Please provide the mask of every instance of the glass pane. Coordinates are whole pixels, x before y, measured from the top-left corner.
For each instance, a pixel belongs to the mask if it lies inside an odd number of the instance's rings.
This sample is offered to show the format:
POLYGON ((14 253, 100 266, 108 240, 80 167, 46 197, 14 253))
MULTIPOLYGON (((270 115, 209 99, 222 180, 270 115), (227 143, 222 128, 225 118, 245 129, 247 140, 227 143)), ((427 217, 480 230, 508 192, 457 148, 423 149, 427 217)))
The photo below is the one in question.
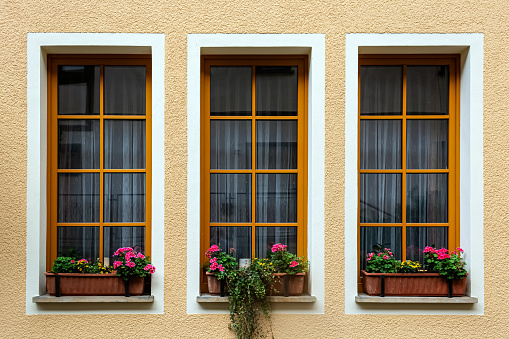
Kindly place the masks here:
POLYGON ((256 115, 261 116, 296 116, 298 113, 298 66, 256 66, 256 115))
POLYGON ((366 264, 367 254, 374 251, 374 246, 380 246, 383 248, 390 248, 397 260, 401 260, 402 252, 402 238, 401 234, 402 232, 400 227, 360 227, 360 264, 361 270, 366 269, 366 264))
POLYGON ((233 256, 238 259, 251 259, 251 227, 228 227, 220 226, 218 227, 210 227, 210 245, 219 245, 225 252, 232 248, 234 248, 233 256))
POLYGON ((286 223, 297 222, 297 174, 256 174, 256 222, 263 223, 286 223))
POLYGON ((62 65, 58 67, 58 114, 62 115, 69 114, 100 114, 100 66, 64 66, 62 65))
POLYGON ((403 66, 361 66, 360 110, 360 115, 402 115, 402 88, 403 66))
POLYGON ((360 120, 360 163, 361 169, 401 169, 401 120, 360 120))
POLYGON ((119 248, 124 247, 132 247, 136 252, 145 254, 145 227, 118 227, 104 227, 104 265, 112 265, 115 259, 112 254, 119 248))
POLYGON ((407 66, 407 115, 447 115, 449 106, 449 66, 407 66))
POLYGON ((146 115, 146 66, 104 66, 104 113, 112 115, 146 115))
POLYGON ((145 205, 146 183, 145 173, 104 173, 104 222, 145 222, 145 205))
POLYGON ((210 222, 251 222, 251 212, 252 190, 251 174, 210 174, 210 222))
POLYGON ((360 223, 401 223, 401 194, 402 190, 401 181, 401 174, 360 174, 360 223))
POLYGON ((298 136, 297 121, 293 120, 279 121, 257 121, 256 126, 256 153, 257 169, 297 169, 297 144, 298 136))
POLYGON ((239 120, 212 120, 210 123, 211 130, 210 131, 210 163, 211 169, 252 169, 251 161, 252 157, 251 150, 251 121, 239 120))
POLYGON ((423 265, 424 261, 424 254, 423 252, 426 246, 431 246, 437 248, 448 248, 448 227, 406 227, 406 254, 407 260, 418 261, 423 265))
POLYGON ((297 254, 297 227, 256 227, 256 241, 255 256, 258 258, 266 258, 268 253, 270 253, 273 245, 280 243, 288 246, 287 250, 292 253, 297 254))
POLYGON ((448 174, 407 174, 407 223, 443 223, 448 222, 448 174))
POLYGON ((100 234, 99 227, 76 227, 57 227, 57 256, 66 256, 73 257, 77 259, 86 259, 90 262, 95 262, 99 257, 99 240, 100 234))
POLYGON ((448 169, 448 120, 407 120, 407 169, 448 169))
POLYGON ((146 163, 146 124, 145 120, 104 120, 104 168, 111 169, 145 169, 146 163))
POLYGON ((100 141, 99 120, 58 120, 58 169, 98 169, 100 165, 100 141))
POLYGON ((210 115, 215 116, 248 116, 252 114, 252 66, 210 66, 210 115))
POLYGON ((58 210, 57 221, 70 223, 99 222, 100 206, 100 199, 99 195, 100 189, 100 178, 98 173, 58 173, 58 210))

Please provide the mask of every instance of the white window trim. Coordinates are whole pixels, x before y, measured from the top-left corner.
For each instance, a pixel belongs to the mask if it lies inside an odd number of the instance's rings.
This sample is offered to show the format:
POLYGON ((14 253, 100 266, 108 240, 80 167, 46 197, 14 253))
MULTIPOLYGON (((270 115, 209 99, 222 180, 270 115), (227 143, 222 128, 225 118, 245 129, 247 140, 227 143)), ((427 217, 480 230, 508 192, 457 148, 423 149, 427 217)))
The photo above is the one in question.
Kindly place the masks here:
POLYGON ((308 258, 311 263, 309 278, 309 291, 318 301, 314 303, 273 304, 273 313, 289 313, 324 314, 324 177, 325 79, 325 34, 188 34, 188 55, 187 72, 188 76, 187 125, 188 156, 187 179, 187 246, 187 314, 206 313, 228 313, 225 305, 213 307, 209 304, 198 303, 195 298, 199 295, 200 269, 200 250, 199 246, 200 232, 200 111, 200 59, 202 54, 309 54, 308 138, 308 258))
POLYGON ((27 255, 26 290, 26 314, 30 314, 141 313, 163 314, 164 310, 164 126, 164 73, 165 69, 164 34, 85 33, 29 33, 27 37, 27 228, 26 251, 27 255), (47 203, 47 69, 47 53, 56 54, 71 54, 76 53, 97 54, 152 54, 152 208, 152 253, 151 260, 158 270, 152 277, 152 287, 153 303, 143 304, 124 303, 111 305, 95 304, 46 305, 32 303, 32 297, 45 293, 45 278, 43 274, 46 269, 47 203))
POLYGON ((473 314, 480 315, 484 314, 484 267, 483 244, 483 34, 347 34, 346 39, 345 126, 345 313, 350 314, 473 314), (465 258, 468 272, 467 294, 478 298, 478 303, 471 306, 440 304, 440 307, 412 304, 411 308, 406 309, 396 305, 368 305, 356 303, 354 298, 357 294, 357 256, 359 252, 357 243, 357 221, 358 181, 357 174, 358 127, 358 54, 376 54, 454 53, 461 55, 460 126, 460 243, 466 254, 465 258))

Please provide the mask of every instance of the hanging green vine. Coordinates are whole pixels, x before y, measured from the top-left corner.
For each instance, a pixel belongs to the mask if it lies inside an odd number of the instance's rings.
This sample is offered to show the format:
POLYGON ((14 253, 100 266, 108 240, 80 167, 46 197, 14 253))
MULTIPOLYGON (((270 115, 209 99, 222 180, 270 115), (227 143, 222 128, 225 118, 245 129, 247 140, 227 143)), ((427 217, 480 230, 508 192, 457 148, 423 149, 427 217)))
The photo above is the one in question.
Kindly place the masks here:
POLYGON ((269 298, 271 289, 273 284, 273 265, 268 259, 256 259, 255 257, 249 267, 231 271, 228 278, 229 303, 230 317, 231 322, 229 328, 236 334, 239 339, 245 339, 259 337, 273 337, 270 315, 271 315, 271 304, 269 298), (262 325, 267 322, 267 327, 262 325))

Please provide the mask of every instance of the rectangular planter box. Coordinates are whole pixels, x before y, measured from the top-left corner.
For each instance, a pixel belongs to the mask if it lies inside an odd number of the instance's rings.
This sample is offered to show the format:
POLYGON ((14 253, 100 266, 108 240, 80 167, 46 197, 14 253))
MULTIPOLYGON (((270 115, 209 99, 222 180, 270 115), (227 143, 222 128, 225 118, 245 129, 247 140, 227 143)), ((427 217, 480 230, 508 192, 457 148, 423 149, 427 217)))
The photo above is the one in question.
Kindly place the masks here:
POLYGON ((304 286, 304 282, 306 273, 297 273, 293 275, 289 275, 286 273, 274 273, 275 281, 273 285, 273 290, 271 294, 273 296, 300 296, 303 292, 304 286), (285 279, 289 280, 288 281, 287 286, 288 290, 285 294, 285 279))
MULTIPOLYGON (((59 273, 60 296, 106 296, 125 295, 125 281, 120 277, 116 276, 116 273, 100 274, 65 273, 59 273)), ((132 277, 129 281, 129 295, 138 296, 143 294, 144 284, 144 278, 132 277)), ((54 297, 56 288, 56 281, 55 274, 50 272, 46 272, 46 288, 48 293, 54 297)))
MULTIPOLYGON (((381 293, 381 276, 384 275, 385 296, 448 296, 448 286, 447 279, 438 273, 368 273, 363 270, 362 273, 364 277, 363 284, 365 293, 371 296, 379 296, 381 293)), ((453 296, 457 297, 465 295, 466 283, 466 278, 461 279, 453 279, 452 284, 453 296)))

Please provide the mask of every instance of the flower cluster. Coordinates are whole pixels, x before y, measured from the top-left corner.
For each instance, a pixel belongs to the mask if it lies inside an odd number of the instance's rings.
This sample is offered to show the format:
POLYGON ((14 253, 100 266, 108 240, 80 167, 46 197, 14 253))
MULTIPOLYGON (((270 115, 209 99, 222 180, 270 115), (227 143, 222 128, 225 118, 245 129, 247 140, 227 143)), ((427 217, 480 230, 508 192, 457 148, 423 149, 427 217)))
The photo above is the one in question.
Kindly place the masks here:
POLYGON ((144 277, 150 274, 155 273, 155 267, 151 263, 148 257, 146 257, 142 252, 137 252, 130 247, 120 248, 114 252, 113 256, 117 257, 113 264, 113 268, 117 270, 117 276, 121 276, 124 280, 128 280, 130 276, 139 277, 144 277))
POLYGON ((423 252, 425 255, 425 267, 427 271, 436 272, 447 277, 449 279, 461 279, 467 275, 467 272, 464 267, 466 265, 460 255, 465 251, 458 247, 455 251, 449 252, 446 248, 436 249, 427 245, 423 252))
POLYGON ((271 249, 271 253, 268 254, 268 258, 274 265, 277 272, 282 273, 287 273, 291 275, 298 273, 306 272, 309 266, 309 262, 300 257, 298 257, 294 254, 288 251, 287 246, 280 243, 273 245, 271 249))
POLYGON ((401 262, 401 264, 399 268, 397 269, 398 273, 417 273, 421 267, 420 263, 418 262, 414 262, 410 260, 406 260, 408 261, 401 262))
POLYGON ((396 273, 400 264, 395 258, 393 254, 389 248, 385 248, 377 253, 375 252, 369 253, 367 259, 366 271, 370 273, 396 273))
POLYGON ((227 277, 228 272, 234 268, 237 264, 236 259, 232 255, 235 250, 234 248, 230 248, 229 254, 222 251, 219 245, 212 245, 206 252, 205 254, 209 261, 206 267, 210 273, 214 273, 218 279, 223 279, 227 277))

